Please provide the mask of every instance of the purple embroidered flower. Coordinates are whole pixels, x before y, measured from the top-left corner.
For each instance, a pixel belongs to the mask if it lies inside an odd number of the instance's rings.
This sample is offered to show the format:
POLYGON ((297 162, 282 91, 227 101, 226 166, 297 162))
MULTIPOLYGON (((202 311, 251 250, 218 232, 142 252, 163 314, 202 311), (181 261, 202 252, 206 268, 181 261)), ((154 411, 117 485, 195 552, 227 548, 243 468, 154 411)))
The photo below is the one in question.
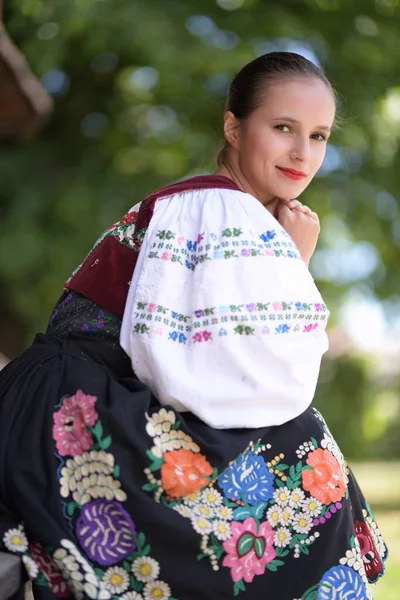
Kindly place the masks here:
POLYGON ((254 312, 256 309, 256 304, 247 304, 246 307, 247 311, 252 312, 254 312))
POLYGON ((120 562, 136 549, 136 528, 130 516, 119 502, 99 499, 84 505, 76 525, 76 533, 80 545, 91 560, 102 566, 109 566, 120 562))
POLYGON ((241 251, 241 256, 250 256, 251 252, 250 249, 246 248, 243 248, 241 251))
POLYGON ((196 310, 195 312, 195 316, 196 318, 200 318, 200 317, 204 316, 204 312, 201 308, 200 310, 196 310))

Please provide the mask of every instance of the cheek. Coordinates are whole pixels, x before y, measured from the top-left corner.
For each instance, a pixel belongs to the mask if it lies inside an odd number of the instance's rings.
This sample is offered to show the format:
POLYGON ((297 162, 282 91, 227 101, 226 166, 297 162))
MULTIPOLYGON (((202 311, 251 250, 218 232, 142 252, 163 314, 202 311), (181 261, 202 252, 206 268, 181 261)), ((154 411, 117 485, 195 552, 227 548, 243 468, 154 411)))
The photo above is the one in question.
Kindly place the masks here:
POLYGON ((313 162, 313 170, 315 174, 323 164, 326 153, 326 146, 325 143, 322 149, 317 149, 314 154, 312 164, 313 162))

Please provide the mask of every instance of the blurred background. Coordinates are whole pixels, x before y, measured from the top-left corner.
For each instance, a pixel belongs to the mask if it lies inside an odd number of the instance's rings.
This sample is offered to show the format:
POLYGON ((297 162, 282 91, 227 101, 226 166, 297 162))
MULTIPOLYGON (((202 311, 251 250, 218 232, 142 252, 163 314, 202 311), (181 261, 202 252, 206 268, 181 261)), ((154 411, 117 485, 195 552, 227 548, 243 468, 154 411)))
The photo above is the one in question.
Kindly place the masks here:
POLYGON ((323 169, 301 199, 319 213, 323 231, 310 268, 332 313, 329 333, 332 347, 323 362, 316 400, 337 440, 356 471, 392 547, 387 576, 377 585, 376 600, 398 600, 400 593, 400 481, 400 164, 398 148, 400 136, 400 0, 107 0, 15 0, 3 9, 3 25, 0 29, 0 354, 0 364, 25 350, 35 332, 43 330, 65 280, 84 257, 100 233, 153 189, 186 176, 212 172, 222 139, 222 114, 229 79, 249 60, 272 50, 293 50, 311 59, 324 69, 338 91, 343 126, 332 135, 323 169))

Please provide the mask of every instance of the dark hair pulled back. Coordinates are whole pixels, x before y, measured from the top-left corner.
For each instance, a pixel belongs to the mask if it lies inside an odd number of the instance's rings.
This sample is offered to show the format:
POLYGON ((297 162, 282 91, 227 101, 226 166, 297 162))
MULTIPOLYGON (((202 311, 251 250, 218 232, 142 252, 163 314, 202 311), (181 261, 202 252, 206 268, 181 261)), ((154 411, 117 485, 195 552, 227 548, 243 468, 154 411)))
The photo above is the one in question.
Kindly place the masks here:
MULTIPOLYGON (((309 60, 298 54, 290 52, 273 52, 258 57, 246 65, 239 71, 230 84, 225 111, 231 111, 238 120, 246 119, 256 109, 261 105, 268 84, 282 77, 307 77, 320 79, 332 93, 336 102, 336 94, 331 84, 322 71, 309 60)), ((229 145, 226 141, 218 156, 217 160, 219 167, 224 161, 229 145)))

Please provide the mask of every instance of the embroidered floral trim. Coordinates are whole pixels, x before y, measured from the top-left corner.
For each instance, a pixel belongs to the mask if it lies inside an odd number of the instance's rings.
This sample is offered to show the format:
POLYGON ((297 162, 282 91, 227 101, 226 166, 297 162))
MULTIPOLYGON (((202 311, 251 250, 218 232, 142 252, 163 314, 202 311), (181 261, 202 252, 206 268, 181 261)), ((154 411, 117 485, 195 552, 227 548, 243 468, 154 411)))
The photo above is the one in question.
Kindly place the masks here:
POLYGON ((169 261, 180 264, 190 270, 194 270, 196 266, 210 260, 237 258, 243 258, 263 256, 279 257, 301 259, 300 254, 289 236, 284 234, 274 241, 277 235, 274 230, 267 231, 252 239, 242 239, 244 234, 240 228, 230 227, 219 233, 212 232, 207 234, 203 233, 198 234, 197 239, 191 240, 170 230, 161 230, 157 232, 158 242, 153 242, 147 258, 169 261))
POLYGON ((212 467, 193 440, 184 431, 180 437, 180 425, 173 411, 163 408, 147 416, 146 432, 153 440, 164 439, 147 452, 151 464, 144 470, 148 481, 143 487, 144 491, 152 493, 156 501, 161 502, 191 522, 193 528, 201 538, 199 560, 208 559, 214 571, 227 566, 231 573, 234 595, 246 590, 246 585, 267 569, 274 571, 284 564, 284 558, 291 553, 294 558, 309 554, 311 545, 321 536, 317 528, 338 511, 336 499, 345 496, 345 486, 338 460, 327 450, 320 448, 314 437, 307 445, 309 450, 295 466, 283 464, 284 455, 280 454, 266 462, 262 454, 270 448, 260 442, 253 443, 221 473, 212 467), (170 443, 183 438, 188 447, 193 444, 192 449, 170 450, 170 443))
MULTIPOLYGON (((122 504, 127 498, 119 480, 120 468, 115 462, 113 454, 105 451, 112 445, 111 435, 104 435, 103 427, 95 407, 97 397, 88 395, 79 390, 75 395, 64 397, 58 410, 54 414, 53 436, 58 450, 60 487, 60 492, 71 533, 78 542, 84 554, 68 539, 63 539, 59 549, 42 551, 46 564, 56 565, 63 587, 40 575, 36 580, 38 584, 52 587, 56 597, 71 597, 70 590, 78 600, 85 598, 108 600, 117 596, 129 600, 155 599, 172 600, 170 586, 159 579, 160 565, 150 554, 151 550, 143 532, 138 532, 136 525, 122 504)), ((155 450, 167 447, 172 441, 174 449, 179 444, 179 449, 171 451, 171 465, 165 464, 162 478, 166 487, 170 486, 171 493, 178 493, 180 483, 174 476, 174 465, 179 464, 179 468, 187 466, 188 486, 196 487, 191 477, 195 473, 199 473, 199 481, 209 469, 205 460, 201 461, 201 455, 192 452, 199 449, 192 441, 171 427, 175 425, 175 413, 165 411, 148 419, 148 429, 155 437, 155 450), (197 461, 187 461, 186 452, 196 456, 197 461), (171 440, 165 440, 165 436, 169 431, 171 440)), ((26 553, 26 564, 35 576, 31 559, 42 572, 44 567, 35 560, 34 554, 26 553)), ((7 539, 16 546, 15 532, 9 531, 7 539)), ((26 547, 20 531, 16 530, 23 552, 26 547)))
POLYGON ((213 336, 220 337, 231 335, 254 335, 260 331, 264 335, 279 335, 289 333, 310 333, 321 325, 324 327, 329 315, 326 305, 322 303, 305 303, 301 301, 264 303, 259 302, 237 305, 224 305, 195 310, 191 315, 186 315, 159 304, 139 301, 136 305, 134 316, 136 323, 133 330, 136 334, 147 334, 157 336, 168 335, 168 339, 183 344, 213 341, 213 336))

